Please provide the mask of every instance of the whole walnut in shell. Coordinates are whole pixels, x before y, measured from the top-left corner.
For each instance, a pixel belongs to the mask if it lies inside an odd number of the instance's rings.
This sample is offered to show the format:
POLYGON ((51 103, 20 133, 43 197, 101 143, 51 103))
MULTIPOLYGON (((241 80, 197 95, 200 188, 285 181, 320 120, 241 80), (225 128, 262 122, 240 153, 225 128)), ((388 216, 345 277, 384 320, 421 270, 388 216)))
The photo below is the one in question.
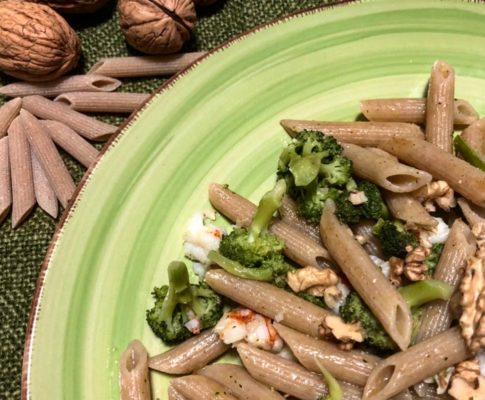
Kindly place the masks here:
POLYGON ((46 4, 47 5, 61 13, 88 13, 96 11, 106 4, 108 0, 28 0, 38 3, 46 4))
POLYGON ((28 81, 44 81, 54 79, 68 72, 77 64, 80 54, 80 44, 77 35, 62 17, 49 7, 45 5, 20 1, 8 0, 0 2, 0 70, 15 77, 28 81))
POLYGON ((120 16, 120 23, 122 31, 128 43, 135 48, 147 54, 164 54, 176 52, 180 50, 184 42, 190 38, 196 19, 196 15, 193 0, 119 0, 118 5, 118 9, 120 16))

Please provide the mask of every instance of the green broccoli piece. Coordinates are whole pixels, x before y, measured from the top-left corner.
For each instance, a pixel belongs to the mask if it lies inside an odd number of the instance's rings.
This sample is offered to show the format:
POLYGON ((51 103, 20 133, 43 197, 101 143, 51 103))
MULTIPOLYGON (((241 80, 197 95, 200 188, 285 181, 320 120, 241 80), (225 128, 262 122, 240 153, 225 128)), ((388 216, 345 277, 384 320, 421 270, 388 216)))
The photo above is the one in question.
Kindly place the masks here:
POLYGON ((388 219, 389 213, 387 208, 383 200, 380 192, 377 186, 371 182, 363 181, 359 181, 357 185, 357 191, 363 191, 368 201, 359 206, 361 210, 363 218, 379 220, 380 219, 388 219))
POLYGON ((337 157, 329 163, 324 164, 320 164, 320 168, 319 172, 323 177, 323 182, 328 185, 346 185, 352 178, 351 171, 352 173, 352 162, 348 159, 344 157, 337 157))
POLYGON ((310 222, 315 224, 319 224, 325 203, 327 199, 331 199, 336 200, 340 196, 341 192, 334 188, 320 188, 315 184, 311 184, 306 194, 301 197, 297 204, 297 213, 310 222))
POLYGON ((373 228, 373 234, 379 239, 384 254, 389 257, 393 256, 403 258, 407 255, 406 247, 409 246, 415 247, 419 244, 416 237, 405 229, 402 223, 396 220, 393 221, 380 219, 373 228))
POLYGON ((427 256, 424 262, 427 267, 427 272, 428 276, 433 276, 435 270, 440 258, 442 252, 444 247, 444 243, 434 243, 431 249, 431 253, 427 256))
POLYGON ((155 300, 154 307, 146 311, 146 318, 149 325, 155 334, 168 344, 178 343, 194 335, 184 324, 195 317, 199 320, 199 326, 201 330, 215 326, 218 321, 222 316, 223 311, 222 298, 205 284, 194 285, 189 283, 189 278, 186 265, 182 262, 174 261, 168 265, 168 276, 169 284, 153 290, 152 294, 155 300))

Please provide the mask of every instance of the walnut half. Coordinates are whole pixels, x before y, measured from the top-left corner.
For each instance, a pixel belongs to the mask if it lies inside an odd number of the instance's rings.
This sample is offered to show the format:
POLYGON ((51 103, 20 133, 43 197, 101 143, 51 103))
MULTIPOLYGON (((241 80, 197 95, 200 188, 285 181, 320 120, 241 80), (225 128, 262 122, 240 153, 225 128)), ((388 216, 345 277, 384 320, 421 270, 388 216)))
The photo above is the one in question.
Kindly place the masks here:
POLYGON ((451 380, 451 386, 447 393, 458 400, 478 400, 485 399, 485 378, 480 375, 480 368, 478 360, 474 359, 475 360, 467 360, 456 365, 455 372, 451 380))

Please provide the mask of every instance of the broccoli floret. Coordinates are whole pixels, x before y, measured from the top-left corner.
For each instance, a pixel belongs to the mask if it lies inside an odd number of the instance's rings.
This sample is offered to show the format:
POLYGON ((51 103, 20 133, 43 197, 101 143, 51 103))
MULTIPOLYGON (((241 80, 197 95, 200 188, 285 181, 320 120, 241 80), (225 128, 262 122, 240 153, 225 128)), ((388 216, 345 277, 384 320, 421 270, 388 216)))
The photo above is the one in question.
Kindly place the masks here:
POLYGON ((344 157, 336 157, 335 159, 328 163, 320 165, 320 172, 323 176, 323 182, 328 185, 346 185, 352 178, 351 174, 352 170, 352 162, 348 159, 344 157))
POLYGON ((433 275, 440 258, 442 252, 444 247, 444 243, 434 243, 431 249, 431 253, 427 256, 424 262, 427 267, 427 273, 430 277, 431 276, 433 275))
POLYGON ((343 192, 335 199, 336 209, 336 214, 340 221, 346 224, 350 225, 358 223, 362 217, 361 209, 357 206, 352 204, 349 200, 349 195, 347 192, 343 192))
POLYGON ((325 203, 327 199, 331 199, 336 200, 341 195, 340 191, 334 188, 319 188, 316 184, 312 184, 305 195, 301 197, 297 204, 297 213, 313 224, 319 224, 325 203))
POLYGON ((146 317, 148 323, 155 334, 168 344, 178 343, 194 335, 185 325, 190 320, 196 317, 199 321, 200 330, 215 326, 222 315, 223 311, 222 298, 205 284, 194 285, 190 284, 186 265, 182 262, 171 262, 168 268, 168 274, 169 284, 153 290, 152 294, 155 300, 153 308, 147 310, 146 317))
POLYGON ((415 247, 419 244, 417 238, 411 233, 406 230, 401 222, 395 220, 393 221, 380 219, 373 228, 373 233, 379 240, 384 254, 389 257, 393 256, 403 258, 407 255, 406 247, 409 246, 415 247))

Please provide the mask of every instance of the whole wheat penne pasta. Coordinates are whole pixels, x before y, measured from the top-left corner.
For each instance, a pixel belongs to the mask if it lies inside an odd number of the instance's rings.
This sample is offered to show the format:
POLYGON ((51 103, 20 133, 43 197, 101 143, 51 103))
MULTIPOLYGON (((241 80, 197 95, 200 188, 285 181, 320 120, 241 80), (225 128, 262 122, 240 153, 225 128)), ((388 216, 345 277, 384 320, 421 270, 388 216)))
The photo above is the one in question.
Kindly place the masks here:
POLYGON ((74 110, 82 112, 97 112, 120 113, 131 113, 143 105, 147 101, 151 94, 141 93, 116 92, 112 93, 96 92, 79 92, 62 93, 53 100, 59 102, 68 106, 74 110))
MULTIPOLYGON (((425 122, 426 118, 426 98, 398 98, 394 99, 375 99, 361 100, 360 107, 363 114, 369 121, 384 122, 402 122, 420 124, 425 122)), ((453 113, 455 125, 470 125, 480 117, 471 104, 467 100, 456 99, 454 102, 454 111, 453 113)))
POLYGON ((120 398, 122 400, 150 400, 151 398, 148 365, 148 356, 146 350, 140 341, 134 340, 129 344, 127 348, 123 353, 120 359, 119 366, 120 398))
POLYGON ((383 254, 379 239, 373 234, 373 228, 375 224, 375 221, 369 220, 362 220, 357 224, 352 226, 352 230, 357 241, 362 245, 368 254, 378 257, 385 260, 385 255, 383 254))
POLYGON ((305 130, 310 130, 319 131, 327 135, 332 135, 339 141, 347 143, 351 143, 363 146, 377 146, 382 140, 397 138, 410 138, 423 139, 424 136, 419 126, 413 124, 389 122, 336 122, 318 121, 290 120, 286 119, 279 122, 290 136, 294 137, 305 130))
POLYGON ((170 374, 188 374, 203 367, 220 356, 228 350, 229 346, 225 344, 219 339, 219 335, 210 329, 205 331, 189 339, 165 352, 150 358, 149 363, 150 368, 158 371, 170 374))
POLYGON ((47 213, 54 218, 57 218, 58 212, 58 201, 55 193, 42 166, 33 151, 31 151, 31 157, 33 177, 34 189, 36 199, 39 206, 47 213))
POLYGON ((5 219, 9 212, 12 204, 12 200, 10 170, 9 152, 8 141, 8 137, 4 137, 0 139, 0 224, 5 219))
MULTIPOLYGON (((326 249, 308 237, 301 234, 301 231, 296 228, 281 221, 275 220, 268 229, 273 233, 282 239, 285 243, 285 247, 284 252, 286 256, 302 266, 314 266, 318 267, 324 265, 330 257, 326 249)), ((232 221, 243 226, 249 226, 256 210, 256 206, 248 200, 233 192, 228 188, 218 184, 211 184, 209 187, 209 198, 212 205, 221 213, 232 221)))
POLYGON ((323 242, 354 288, 381 323, 385 330, 401 349, 405 349, 410 345, 412 326, 412 319, 410 309, 402 297, 370 259, 368 254, 354 238, 348 227, 340 223, 335 214, 335 205, 333 201, 327 201, 321 220, 320 229, 323 242))
POLYGON ((408 164, 428 172, 434 176, 434 178, 445 180, 456 191, 477 205, 485 207, 485 173, 466 162, 454 156, 423 140, 409 139, 395 139, 381 142, 379 146, 408 164))
POLYGON ((205 376, 199 375, 187 375, 187 376, 176 378, 171 381, 171 385, 174 389, 188 400, 237 400, 237 398, 232 395, 229 389, 223 386, 219 383, 205 376))
POLYGON ((461 136, 466 143, 481 155, 484 156, 485 154, 485 118, 482 118, 472 124, 465 129, 461 134, 461 136))
POLYGON ((35 95, 33 96, 27 96, 23 98, 22 106, 28 111, 39 118, 53 120, 61 122, 65 124, 89 140, 94 140, 103 141, 113 134, 117 129, 117 127, 103 122, 91 117, 85 115, 71 109, 67 106, 50 100, 40 96, 35 95))
POLYGON ((465 360, 471 356, 462 337, 459 328, 453 328, 422 342, 417 344, 402 352, 397 353, 385 359, 375 367, 370 376, 364 389, 364 393, 363 400, 385 400, 390 398, 405 389, 433 375, 446 368, 465 360))
POLYGON ((63 93, 83 91, 86 92, 107 92, 116 90, 121 85, 121 81, 110 77, 93 74, 91 75, 76 75, 64 77, 52 81, 35 83, 27 82, 16 82, 0 87, 0 93, 12 97, 18 96, 39 95, 47 97, 52 97, 63 93))
POLYGON ((30 147, 27 136, 20 122, 20 117, 16 117, 8 129, 8 145, 10 166, 12 191, 12 227, 15 228, 29 215, 36 203, 35 198, 30 151, 30 147))
POLYGON ((320 234, 318 225, 315 225, 308 222, 303 218, 298 215, 296 202, 287 195, 285 195, 283 199, 282 203, 278 211, 282 221, 299 229, 302 233, 306 235, 318 243, 321 244, 320 234))
POLYGON ((360 386, 364 386, 372 370, 381 359, 373 355, 357 350, 346 351, 342 350, 334 343, 328 341, 317 339, 301 333, 276 322, 274 325, 278 333, 300 363, 309 370, 318 373, 320 370, 315 360, 316 357, 321 363, 336 379, 346 381, 360 386))
MULTIPOLYGON (((271 353, 257 348, 244 343, 240 343, 236 346, 239 355, 243 364, 253 378, 279 391, 303 400, 317 400, 321 396, 325 397, 328 393, 327 386, 321 375, 309 371, 297 363, 283 358, 271 353)), ((340 382, 345 400, 361 399, 361 392, 360 388, 345 382, 340 382)))
POLYGON ((171 385, 170 385, 168 389, 168 399, 171 400, 187 400, 186 397, 181 394, 171 385))
POLYGON ((7 134, 7 130, 11 123, 17 116, 20 110, 23 101, 19 98, 15 98, 7 102, 0 107, 0 139, 7 134))
POLYGON ((405 221, 406 228, 413 229, 422 229, 431 230, 437 226, 437 221, 430 215, 419 201, 412 195, 405 193, 396 193, 388 191, 384 191, 383 196, 391 214, 396 218, 405 221))
POLYGON ((212 364, 197 372, 197 374, 205 376, 214 380, 230 390, 237 399, 242 400, 252 400, 256 399, 273 400, 284 400, 284 397, 277 392, 257 381, 248 374, 245 369, 240 366, 232 364, 212 364))
POLYGON ((26 110, 21 110, 19 118, 23 128, 27 134, 31 146, 42 166, 57 197, 64 208, 66 208, 75 191, 75 184, 53 142, 49 135, 37 119, 26 110))
POLYGON ((426 125, 425 134, 426 140, 434 144, 444 151, 452 153, 453 149, 452 137, 454 120, 454 108, 455 74, 453 68, 448 64, 439 60, 433 64, 430 77, 426 102, 426 125))
POLYGON ((468 223, 472 228, 477 225, 485 223, 485 209, 477 206, 469 202, 464 198, 458 198, 457 202, 461 209, 465 218, 468 223))
POLYGON ((169 75, 174 74, 184 69, 207 53, 205 52, 194 52, 188 53, 158 56, 142 56, 105 58, 98 61, 88 72, 88 74, 100 74, 112 77, 135 77, 158 76, 169 75))
POLYGON ((390 191, 400 193, 404 193, 413 191, 431 182, 432 176, 428 173, 400 163, 386 156, 357 145, 347 143, 343 145, 344 150, 343 154, 352 161, 353 168, 353 172, 358 176, 372 182, 381 187, 390 191))
POLYGON ((287 326, 316 337, 321 337, 325 335, 325 321, 326 317, 333 314, 332 312, 315 305, 269 283, 243 279, 235 276, 220 269, 207 271, 205 278, 206 282, 212 289, 226 297, 265 316, 278 321, 287 326))

